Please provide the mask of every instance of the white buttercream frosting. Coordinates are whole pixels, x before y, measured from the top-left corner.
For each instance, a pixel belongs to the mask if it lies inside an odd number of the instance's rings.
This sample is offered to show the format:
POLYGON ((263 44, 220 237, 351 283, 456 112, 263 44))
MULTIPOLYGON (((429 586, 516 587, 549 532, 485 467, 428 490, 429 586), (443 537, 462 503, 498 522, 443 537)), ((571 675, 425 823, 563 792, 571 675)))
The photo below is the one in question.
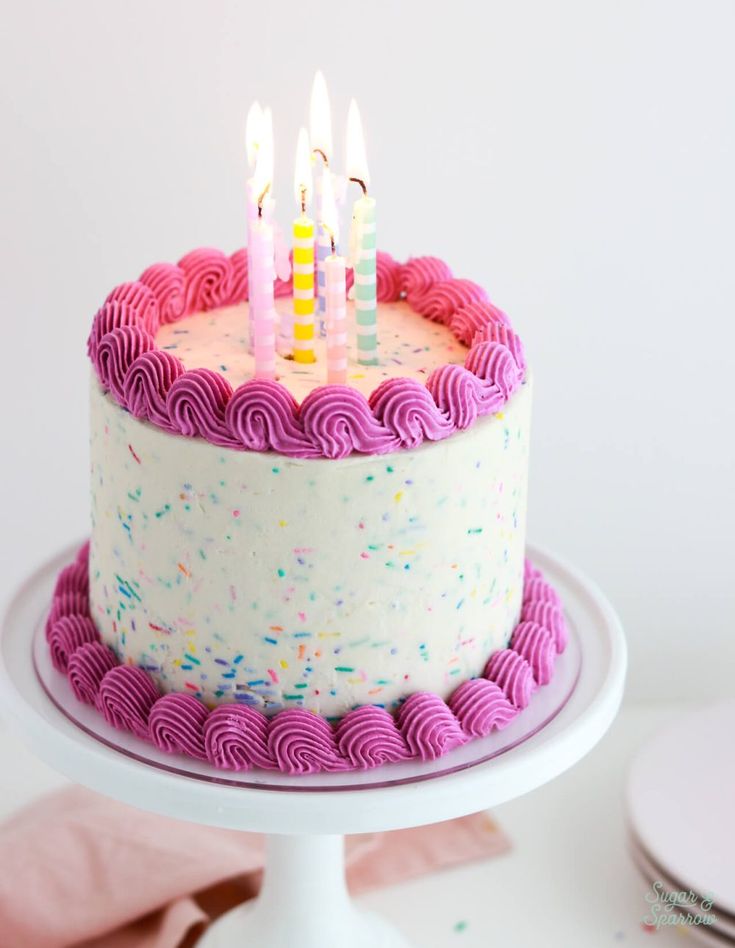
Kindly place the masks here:
POLYGON ((382 704, 391 711, 405 695, 425 689, 446 697, 462 680, 480 674, 490 653, 506 645, 521 610, 531 387, 526 381, 499 414, 478 420, 470 429, 439 442, 383 456, 352 456, 343 460, 296 460, 277 455, 219 448, 200 439, 172 435, 129 415, 92 381, 92 537, 90 575, 92 613, 104 639, 121 657, 151 670, 164 690, 186 691, 210 702, 239 701, 267 710, 301 706, 335 717, 362 703, 382 704))

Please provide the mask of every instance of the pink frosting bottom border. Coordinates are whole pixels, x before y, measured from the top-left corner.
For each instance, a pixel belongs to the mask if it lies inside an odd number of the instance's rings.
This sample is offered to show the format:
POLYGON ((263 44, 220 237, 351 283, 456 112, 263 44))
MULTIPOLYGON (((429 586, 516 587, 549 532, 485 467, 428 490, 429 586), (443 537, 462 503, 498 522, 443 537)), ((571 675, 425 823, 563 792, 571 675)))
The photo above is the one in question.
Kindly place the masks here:
POLYGON ((525 561, 523 602, 520 619, 511 636, 509 647, 490 654, 482 676, 462 682, 446 700, 431 692, 417 692, 407 697, 394 715, 372 704, 352 709, 335 724, 303 708, 286 709, 270 717, 250 707, 224 703, 211 709, 192 695, 177 693, 161 694, 151 674, 133 664, 121 664, 113 651, 103 643, 89 609, 88 544, 58 576, 46 625, 46 635, 54 668, 66 675, 76 699, 96 707, 110 726, 131 732, 165 752, 183 754, 223 770, 240 771, 256 768, 299 774, 362 770, 397 761, 435 759, 472 739, 485 736, 508 725, 527 706, 534 691, 552 680, 556 657, 567 644, 567 629, 560 596, 529 561, 525 561))

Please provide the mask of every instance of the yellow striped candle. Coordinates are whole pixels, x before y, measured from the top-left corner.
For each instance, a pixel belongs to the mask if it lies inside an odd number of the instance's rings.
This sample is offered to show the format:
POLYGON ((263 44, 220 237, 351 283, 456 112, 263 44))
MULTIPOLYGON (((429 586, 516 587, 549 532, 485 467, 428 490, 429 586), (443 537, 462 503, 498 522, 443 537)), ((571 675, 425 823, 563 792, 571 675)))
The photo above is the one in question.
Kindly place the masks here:
POLYGON ((294 360, 299 363, 311 363, 315 362, 314 343, 314 320, 315 308, 314 285, 314 222, 303 214, 293 222, 293 288, 294 328, 294 360))
POLYGON ((311 363, 315 362, 314 343, 314 316, 315 310, 314 287, 314 255, 315 233, 314 222, 306 215, 306 207, 311 194, 312 180, 309 142, 306 130, 302 128, 299 133, 297 144, 294 180, 295 196, 302 212, 293 222, 293 352, 294 360, 299 363, 311 363))

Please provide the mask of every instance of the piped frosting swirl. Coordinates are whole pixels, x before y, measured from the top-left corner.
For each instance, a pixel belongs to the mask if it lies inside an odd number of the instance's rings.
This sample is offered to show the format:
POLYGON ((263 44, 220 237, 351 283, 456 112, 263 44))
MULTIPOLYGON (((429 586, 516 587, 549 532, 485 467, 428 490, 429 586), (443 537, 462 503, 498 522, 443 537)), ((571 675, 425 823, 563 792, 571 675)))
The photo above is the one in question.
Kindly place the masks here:
POLYGON ((112 651, 98 640, 82 644, 68 657, 68 679, 75 697, 82 702, 94 705, 98 694, 101 682, 107 672, 117 665, 117 659, 112 651))
POLYGON ((152 290, 144 283, 140 281, 134 281, 121 284, 113 289, 108 296, 104 303, 125 302, 135 313, 142 328, 153 337, 160 326, 160 317, 158 301, 152 290))
POLYGON ((211 310, 230 302, 233 276, 230 258, 220 251, 212 248, 199 248, 188 253, 177 264, 184 274, 186 290, 185 303, 185 310, 189 312, 211 310))
POLYGON ((472 737, 484 737, 496 729, 500 729, 508 725, 518 713, 518 708, 509 701, 502 688, 496 683, 485 678, 467 680, 455 690, 449 700, 449 706, 459 722, 464 732, 472 737))
POLYGON ((452 279, 453 273, 446 263, 438 258, 429 256, 412 258, 402 267, 399 280, 401 295, 405 297, 412 309, 417 310, 419 303, 434 284, 452 279))
POLYGON ((174 380, 166 396, 166 409, 175 431, 187 437, 201 436, 211 443, 222 446, 234 447, 238 444, 225 421, 225 412, 233 393, 231 386, 223 376, 209 369, 202 368, 186 371, 174 380))
POLYGON ((176 430, 167 405, 168 394, 174 383, 186 371, 181 361, 169 353, 155 349, 141 354, 131 365, 125 376, 123 389, 125 406, 135 417, 148 420, 167 431, 176 430))
POLYGON ((426 692, 418 692, 409 696, 398 710, 396 720, 412 756, 424 760, 432 760, 465 743, 468 738, 451 709, 437 694, 426 692))
POLYGON ((350 386, 329 385, 316 388, 305 398, 301 406, 300 416, 305 434, 311 443, 316 445, 323 456, 329 458, 344 458, 355 451, 367 454, 382 454, 397 448, 399 443, 389 430, 380 424, 371 413, 369 404, 363 395, 350 386))
POLYGON ((243 705, 225 704, 217 707, 209 715, 203 729, 207 758, 213 765, 222 769, 238 771, 258 767, 262 769, 278 769, 268 744, 268 720, 260 711, 243 705))
POLYGON ((208 709, 192 695, 172 693, 158 698, 151 707, 148 720, 151 741, 158 748, 169 753, 179 752, 196 759, 207 760, 203 731, 203 727, 208 717, 208 709))
POLYGON ((69 659, 80 646, 97 641, 98 636, 96 628, 89 616, 77 615, 62 616, 53 623, 47 639, 53 665, 59 671, 65 674, 68 670, 69 659))
POLYGON ((169 263, 157 263, 146 269, 140 278, 140 282, 146 285, 153 293, 158 303, 160 322, 163 324, 175 322, 183 316, 186 310, 187 291, 186 286, 186 278, 183 268, 169 263))
POLYGON ((377 706, 365 706, 353 709, 342 718, 337 726, 336 739, 338 750, 354 769, 368 769, 385 763, 403 760, 409 758, 409 751, 393 716, 384 709, 377 706))
POLYGON ((253 379, 239 386, 228 403, 225 412, 225 423, 228 429, 246 449, 256 451, 274 450, 280 453, 305 457, 320 455, 304 432, 299 415, 299 406, 289 391, 283 386, 274 381, 253 379))
POLYGON ((105 674, 100 684, 95 705, 109 724, 116 728, 130 731, 135 735, 145 739, 149 739, 148 719, 149 713, 158 696, 158 691, 149 675, 140 667, 125 665, 118 665, 105 674))
POLYGON ((394 434, 403 447, 412 448, 418 447, 424 440, 437 441, 447 437, 453 432, 454 428, 446 412, 441 409, 426 386, 414 380, 403 378, 387 379, 375 389, 369 398, 369 406, 377 421, 394 434))
POLYGON ((304 774, 322 772, 334 772, 347 769, 347 762, 338 754, 333 730, 329 723, 323 718, 304 709, 292 708, 281 712, 275 716, 269 726, 268 745, 276 764, 281 771, 292 774, 304 774))

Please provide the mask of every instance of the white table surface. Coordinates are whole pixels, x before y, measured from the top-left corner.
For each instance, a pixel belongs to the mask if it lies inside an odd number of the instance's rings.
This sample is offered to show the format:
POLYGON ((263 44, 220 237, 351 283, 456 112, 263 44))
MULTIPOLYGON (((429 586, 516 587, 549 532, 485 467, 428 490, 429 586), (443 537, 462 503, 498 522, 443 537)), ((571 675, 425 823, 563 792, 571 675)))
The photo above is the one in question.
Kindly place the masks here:
MULTIPOLYGON (((422 948, 538 948, 603 948, 607 946, 650 946, 652 936, 641 929, 646 888, 626 853, 622 805, 622 791, 629 759, 643 741, 682 709, 678 706, 638 706, 624 707, 608 735, 580 764, 542 788, 492 811, 514 843, 512 853, 496 859, 448 871, 362 896, 360 903, 391 920, 422 948)), ((0 724, 0 754, 15 763, 0 785, 0 818, 48 790, 66 782, 33 756, 0 724)), ((682 940, 680 931, 661 931, 655 935, 656 948, 695 943, 682 940)))

